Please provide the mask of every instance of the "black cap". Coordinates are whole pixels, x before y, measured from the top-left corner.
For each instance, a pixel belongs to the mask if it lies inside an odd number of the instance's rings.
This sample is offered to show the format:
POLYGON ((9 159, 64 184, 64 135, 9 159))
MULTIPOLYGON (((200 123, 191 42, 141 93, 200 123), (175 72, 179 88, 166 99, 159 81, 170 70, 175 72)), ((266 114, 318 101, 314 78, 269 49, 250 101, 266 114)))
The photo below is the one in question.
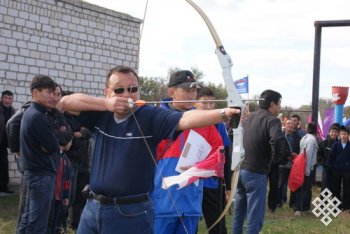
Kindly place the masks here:
POLYGON ((187 89, 195 87, 195 88, 199 88, 201 87, 197 81, 195 79, 192 72, 187 70, 183 70, 175 72, 170 76, 168 87, 170 87, 177 86, 182 88, 187 89))

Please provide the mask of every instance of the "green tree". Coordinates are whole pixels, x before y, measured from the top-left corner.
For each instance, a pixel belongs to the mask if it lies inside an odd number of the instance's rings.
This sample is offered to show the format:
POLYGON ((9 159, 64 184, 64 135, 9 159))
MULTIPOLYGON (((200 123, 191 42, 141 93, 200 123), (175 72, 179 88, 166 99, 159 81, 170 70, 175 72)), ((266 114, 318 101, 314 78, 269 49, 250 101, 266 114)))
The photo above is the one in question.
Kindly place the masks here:
POLYGON ((253 112, 258 110, 259 109, 259 105, 258 101, 254 101, 259 99, 259 95, 255 95, 252 97, 252 101, 248 101, 249 112, 253 112))
POLYGON ((202 83, 202 86, 210 88, 213 92, 215 96, 215 99, 222 100, 224 101, 220 102, 219 102, 215 104, 216 108, 222 108, 227 107, 227 102, 225 101, 227 98, 227 92, 225 87, 221 84, 216 85, 213 83, 209 82, 207 83, 202 83))
POLYGON ((144 77, 140 77, 141 94, 141 98, 142 100, 151 101, 158 101, 167 96, 167 85, 166 87, 167 80, 164 78, 159 77, 155 78, 144 77))
POLYGON ((293 107, 287 106, 285 106, 281 108, 281 113, 288 118, 290 118, 294 111, 293 107))
MULTIPOLYGON (((301 117, 302 127, 308 122, 308 118, 312 113, 312 105, 310 104, 308 105, 303 105, 298 108, 294 109, 292 108, 288 108, 288 110, 284 110, 283 112, 287 117, 291 117, 293 114, 297 114, 301 117)), ((325 99, 321 98, 320 100, 319 98, 319 110, 322 121, 324 118, 324 111, 334 106, 334 105, 331 100, 332 99, 325 99)), ((283 109, 287 109, 285 106, 283 109)))
MULTIPOLYGON (((201 83, 202 78, 203 80, 204 75, 205 74, 201 71, 195 66, 193 67, 191 67, 190 70, 193 74, 196 80, 201 83)), ((168 77, 170 77, 170 75, 177 71, 184 70, 178 67, 173 67, 168 69, 168 77)))
MULTIPOLYGON (((160 77, 140 77, 140 83, 142 91, 141 92, 141 100, 151 101, 160 100, 167 97, 167 84, 169 76, 173 73, 182 69, 177 67, 173 67, 168 69, 168 78, 160 77)), ((216 108, 220 108, 227 107, 227 101, 226 103, 227 95, 226 87, 222 84, 215 84, 211 82, 206 82, 200 81, 204 78, 204 73, 196 67, 191 67, 191 71, 194 75, 199 83, 204 87, 210 88, 214 93, 215 99, 219 99, 224 101, 216 103, 216 108)), ((250 111, 256 110, 258 105, 255 101, 250 104, 250 111)))

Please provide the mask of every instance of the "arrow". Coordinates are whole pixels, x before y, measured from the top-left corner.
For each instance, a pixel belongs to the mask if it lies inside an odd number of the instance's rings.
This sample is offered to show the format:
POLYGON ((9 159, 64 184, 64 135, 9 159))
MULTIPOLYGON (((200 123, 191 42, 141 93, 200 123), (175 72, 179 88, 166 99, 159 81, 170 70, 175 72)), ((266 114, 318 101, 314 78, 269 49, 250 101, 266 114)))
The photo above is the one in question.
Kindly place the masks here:
MULTIPOLYGON (((165 101, 150 101, 140 100, 134 101, 131 99, 128 100, 129 106, 133 107, 134 105, 139 107, 148 104, 154 104, 171 103, 187 103, 206 102, 210 103, 211 102, 227 102, 227 100, 226 99, 222 99, 204 100, 190 100, 172 101, 173 100, 165 101)), ((243 99, 242 101, 246 102, 247 101, 259 101, 264 99, 243 99)))

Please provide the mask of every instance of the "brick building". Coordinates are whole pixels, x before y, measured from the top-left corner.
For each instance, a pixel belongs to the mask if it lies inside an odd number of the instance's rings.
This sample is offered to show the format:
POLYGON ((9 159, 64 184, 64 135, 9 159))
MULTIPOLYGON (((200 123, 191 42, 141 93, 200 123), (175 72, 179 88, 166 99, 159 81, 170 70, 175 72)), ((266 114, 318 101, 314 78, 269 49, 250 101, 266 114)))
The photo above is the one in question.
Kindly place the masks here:
MULTIPOLYGON (((137 70, 138 64, 140 30, 141 20, 126 14, 110 10, 78 0, 0 0, 0 91, 7 89, 14 92, 14 106, 17 110, 23 103, 31 98, 29 87, 30 82, 35 74, 45 74, 50 76, 67 91, 82 92, 101 96, 107 71, 116 64, 121 64, 129 66, 137 70)), ((11 183, 19 183, 19 176, 13 155, 9 155, 11 183)))

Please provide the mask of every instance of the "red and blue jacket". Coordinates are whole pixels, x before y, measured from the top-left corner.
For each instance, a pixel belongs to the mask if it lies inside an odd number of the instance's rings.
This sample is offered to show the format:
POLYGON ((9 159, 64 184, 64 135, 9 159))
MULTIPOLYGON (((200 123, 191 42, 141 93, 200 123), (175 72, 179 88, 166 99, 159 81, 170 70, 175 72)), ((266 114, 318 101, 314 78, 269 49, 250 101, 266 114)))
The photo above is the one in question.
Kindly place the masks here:
MULTIPOLYGON (((201 216, 202 212, 203 184, 202 178, 200 179, 198 184, 193 183, 179 190, 177 185, 171 187, 166 190, 162 188, 162 179, 165 177, 181 174, 175 170, 175 169, 188 136, 190 130, 183 130, 174 141, 166 139, 161 141, 158 145, 157 152, 157 167, 155 172, 154 185, 154 189, 151 195, 152 200, 154 204, 155 217, 176 217, 180 215, 183 216, 201 216)), ((215 126, 214 126, 192 129, 202 136, 211 145, 212 149, 209 155, 215 152, 217 148, 223 145, 222 139, 215 126)), ((170 109, 168 105, 162 105, 161 107, 170 109)))
POLYGON ((71 190, 71 173, 70 175, 71 166, 70 162, 67 156, 64 152, 61 152, 60 155, 57 171, 56 178, 54 194, 54 199, 56 200, 60 200, 69 199, 71 190))

